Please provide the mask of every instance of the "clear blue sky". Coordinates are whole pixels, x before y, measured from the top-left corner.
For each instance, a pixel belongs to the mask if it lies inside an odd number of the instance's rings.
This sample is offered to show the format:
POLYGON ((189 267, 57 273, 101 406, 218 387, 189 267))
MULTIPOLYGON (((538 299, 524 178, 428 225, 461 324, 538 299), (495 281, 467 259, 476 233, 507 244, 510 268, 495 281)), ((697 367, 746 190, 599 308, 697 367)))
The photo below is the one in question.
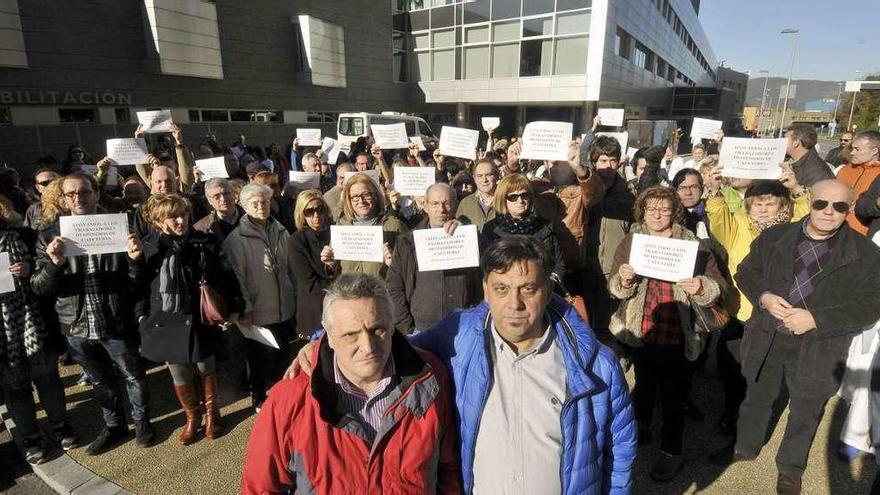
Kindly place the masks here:
POLYGON ((725 66, 744 72, 751 71, 752 77, 759 77, 758 70, 769 70, 771 77, 787 77, 790 63, 794 36, 778 34, 783 29, 789 27, 799 29, 797 58, 793 77, 797 79, 850 80, 856 78, 855 70, 860 70, 859 79, 870 73, 880 73, 880 28, 878 22, 880 11, 880 0, 702 0, 699 17, 719 63, 726 58, 725 66))

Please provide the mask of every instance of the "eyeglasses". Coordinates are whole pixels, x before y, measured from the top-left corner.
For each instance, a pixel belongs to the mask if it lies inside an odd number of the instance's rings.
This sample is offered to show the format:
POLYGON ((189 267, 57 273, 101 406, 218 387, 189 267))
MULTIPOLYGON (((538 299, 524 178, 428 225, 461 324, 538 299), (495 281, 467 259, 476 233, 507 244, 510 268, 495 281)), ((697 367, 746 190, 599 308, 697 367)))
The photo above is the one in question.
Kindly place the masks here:
POLYGON ((654 215, 659 213, 662 216, 670 216, 674 209, 667 207, 660 208, 654 207, 649 207, 645 209, 646 214, 654 215))
POLYGON ((840 143, 847 143, 851 142, 851 139, 840 139, 840 143))
POLYGON ((350 198, 352 204, 357 204, 368 201, 372 200, 374 196, 372 192, 365 192, 358 195, 351 195, 350 198))
POLYGON ((695 185, 690 185, 688 186, 682 185, 677 188, 677 190, 681 192, 690 191, 700 191, 703 187, 695 183, 695 185))
POLYGON ((519 193, 510 193, 506 195, 506 200, 509 202, 520 202, 518 201, 526 202, 530 201, 531 197, 530 193, 526 192, 519 193))
POLYGON ((52 183, 53 179, 50 179, 46 180, 37 182, 38 185, 45 187, 52 183))
POLYGON ((93 194, 93 191, 89 190, 84 190, 82 191, 72 191, 63 193, 64 196, 69 199, 87 197, 93 194))
POLYGON ((830 203, 836 212, 843 214, 844 213, 848 213, 851 205, 847 202, 843 201, 839 201, 831 203, 826 200, 817 199, 813 201, 811 205, 813 210, 821 211, 826 209, 830 203))
POLYGON ((308 208, 304 209, 303 212, 304 217, 308 218, 316 215, 323 214, 324 210, 324 208, 319 206, 320 207, 308 208))

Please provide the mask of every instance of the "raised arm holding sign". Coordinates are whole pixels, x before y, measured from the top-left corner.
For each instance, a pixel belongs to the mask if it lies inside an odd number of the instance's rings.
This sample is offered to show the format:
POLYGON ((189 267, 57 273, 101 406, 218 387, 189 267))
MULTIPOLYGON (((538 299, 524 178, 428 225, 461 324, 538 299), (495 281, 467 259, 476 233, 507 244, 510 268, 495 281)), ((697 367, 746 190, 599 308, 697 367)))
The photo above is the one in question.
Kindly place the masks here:
POLYGON ((735 178, 764 179, 779 179, 782 173, 780 165, 785 159, 787 139, 783 138, 772 139, 725 138, 721 147, 719 159, 719 164, 723 169, 723 176, 735 178))
POLYGON ((439 151, 442 155, 462 158, 472 160, 476 160, 476 151, 479 135, 479 131, 475 130, 450 126, 442 126, 439 147, 439 151))
POLYGON ((149 111, 137 112, 137 117, 141 126, 141 130, 145 133, 168 133, 172 131, 172 124, 173 126, 171 111, 169 110, 158 110, 156 111, 149 111))
POLYGON ((634 233, 629 258, 629 263, 638 275, 665 281, 675 282, 693 277, 700 242, 634 233))
POLYGON ((196 166, 200 173, 202 181, 206 181, 212 178, 229 178, 227 167, 226 169, 225 157, 221 156, 207 159, 196 160, 196 166))
POLYGON ((457 228, 452 236, 448 235, 444 228, 417 229, 412 232, 416 254, 418 269, 423 272, 473 267, 479 266, 478 232, 475 225, 465 225, 457 228))
POLYGON ((148 162, 148 151, 144 138, 116 138, 106 140, 107 157, 120 165, 136 165, 148 162))
POLYGON ((522 148, 519 159, 530 159, 564 161, 568 161, 568 149, 571 142, 573 124, 567 122, 536 121, 526 124, 522 138, 522 148))
POLYGON ((625 111, 624 109, 610 108, 600 108, 598 111, 598 116, 601 120, 601 124, 606 126, 621 127, 624 123, 624 115, 625 111))
POLYGON ((289 182, 295 185, 299 189, 305 190, 306 189, 320 189, 321 176, 320 172, 313 172, 291 171, 289 173, 289 182))
POLYGON ((690 136, 699 140, 704 139, 712 140, 716 139, 716 134, 722 127, 722 121, 699 118, 694 118, 693 121, 690 136))
POLYGON ((397 149, 408 148, 409 140, 404 122, 386 125, 378 124, 371 124, 371 130, 376 144, 383 149, 397 149))
POLYGON ((394 190, 404 196, 421 196, 425 195, 426 189, 436 182, 435 171, 433 167, 406 167, 394 166, 394 190))
POLYGON ((481 124, 484 130, 488 132, 496 129, 500 124, 500 117, 481 117, 481 124))
POLYGON ((322 146, 321 129, 307 128, 296 128, 296 136, 299 140, 299 146, 322 146))

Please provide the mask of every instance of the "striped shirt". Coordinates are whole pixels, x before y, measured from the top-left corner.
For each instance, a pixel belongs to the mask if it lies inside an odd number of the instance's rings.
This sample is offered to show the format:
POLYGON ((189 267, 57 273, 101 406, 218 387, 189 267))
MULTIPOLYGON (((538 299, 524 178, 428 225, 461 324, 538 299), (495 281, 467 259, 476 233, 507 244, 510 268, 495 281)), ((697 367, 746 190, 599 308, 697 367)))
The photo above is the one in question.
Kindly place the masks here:
POLYGON ((384 377, 375 387, 372 394, 368 395, 349 381, 343 374, 339 368, 335 354, 334 357, 334 376, 335 382, 339 387, 341 400, 346 412, 358 420, 368 436, 367 440, 372 443, 382 422, 382 418, 387 408, 393 401, 392 393, 394 389, 396 370, 394 363, 393 356, 389 356, 385 370, 384 377))

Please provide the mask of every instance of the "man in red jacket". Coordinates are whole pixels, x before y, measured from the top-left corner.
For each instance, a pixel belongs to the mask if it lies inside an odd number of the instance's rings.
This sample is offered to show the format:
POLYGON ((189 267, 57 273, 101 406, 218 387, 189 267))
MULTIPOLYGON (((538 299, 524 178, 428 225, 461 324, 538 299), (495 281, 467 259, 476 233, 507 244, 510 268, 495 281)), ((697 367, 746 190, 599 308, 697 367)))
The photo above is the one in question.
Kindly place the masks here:
POLYGON ((283 380, 273 387, 254 425, 248 445, 242 484, 242 494, 260 494, 294 492, 331 494, 368 493, 389 493, 412 494, 461 492, 461 478, 457 431, 447 370, 432 354, 414 348, 394 329, 392 302, 382 282, 368 274, 343 274, 326 293, 323 303, 323 325, 327 332, 315 348, 315 372, 310 377, 302 373, 292 380, 283 380))

